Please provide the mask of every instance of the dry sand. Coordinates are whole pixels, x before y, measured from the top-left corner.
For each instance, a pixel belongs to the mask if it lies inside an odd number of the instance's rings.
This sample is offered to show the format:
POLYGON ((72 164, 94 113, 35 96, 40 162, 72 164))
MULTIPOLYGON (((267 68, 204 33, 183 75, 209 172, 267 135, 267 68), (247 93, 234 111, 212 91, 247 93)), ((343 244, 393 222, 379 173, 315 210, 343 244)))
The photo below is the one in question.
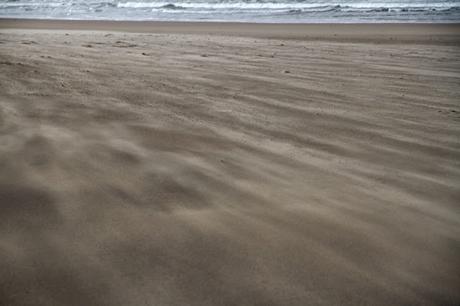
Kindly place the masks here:
POLYGON ((2 20, 0 24, 0 264, 0 305, 439 305, 460 305, 460 52, 459 26, 350 25, 346 26, 181 24, 141 24, 117 23, 23 22, 2 20), (104 32, 111 24, 126 32, 104 32), (49 30, 34 31, 24 29, 31 26, 49 30), (100 30, 94 32, 76 31, 89 28, 100 30))

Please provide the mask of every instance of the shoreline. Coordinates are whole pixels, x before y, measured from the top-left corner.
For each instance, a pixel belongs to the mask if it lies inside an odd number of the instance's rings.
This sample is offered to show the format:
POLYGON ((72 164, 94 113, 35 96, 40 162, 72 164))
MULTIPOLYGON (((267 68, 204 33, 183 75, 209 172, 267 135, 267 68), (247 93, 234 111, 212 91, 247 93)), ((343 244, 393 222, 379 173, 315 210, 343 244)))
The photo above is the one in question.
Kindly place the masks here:
POLYGON ((323 40, 363 42, 384 43, 395 43, 399 42, 410 43, 435 43, 460 44, 460 23, 435 23, 431 24, 423 23, 368 23, 333 24, 281 23, 256 23, 234 22, 192 22, 146 21, 72 20, 45 19, 18 19, 0 18, 0 30, 12 29, 21 30, 54 30, 77 31, 97 31, 143 33, 219 35, 228 36, 243 36, 261 38, 305 40, 323 40))

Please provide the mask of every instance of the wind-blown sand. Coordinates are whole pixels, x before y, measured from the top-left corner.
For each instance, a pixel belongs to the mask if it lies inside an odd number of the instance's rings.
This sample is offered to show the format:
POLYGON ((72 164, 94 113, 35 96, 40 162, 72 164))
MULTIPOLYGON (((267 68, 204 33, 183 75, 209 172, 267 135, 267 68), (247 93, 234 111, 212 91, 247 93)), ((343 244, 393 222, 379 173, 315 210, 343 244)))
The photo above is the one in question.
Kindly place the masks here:
MULTIPOLYGON (((83 23, 73 28, 69 22, 36 23, 49 30, 12 30, 5 27, 27 28, 27 22, 2 20, 0 36, 0 305, 460 305, 460 61, 459 26, 350 25, 326 26, 265 25, 248 25, 239 35, 242 25, 182 25, 182 35, 175 24, 157 31, 153 23, 145 33, 74 31, 104 23, 83 23), (269 27, 277 28, 277 37, 267 37, 269 27)), ((134 24, 116 23, 120 30, 136 32, 134 24)))

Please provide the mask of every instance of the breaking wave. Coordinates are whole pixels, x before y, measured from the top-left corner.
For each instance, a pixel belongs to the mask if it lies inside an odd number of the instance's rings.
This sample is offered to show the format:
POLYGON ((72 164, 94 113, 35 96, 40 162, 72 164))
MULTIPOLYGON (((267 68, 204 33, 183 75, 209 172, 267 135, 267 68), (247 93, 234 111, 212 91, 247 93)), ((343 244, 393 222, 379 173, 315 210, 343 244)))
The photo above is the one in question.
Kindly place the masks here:
POLYGON ((74 0, 70 1, 58 0, 47 1, 41 0, 7 0, 0 3, 0 17, 79 19, 113 19, 136 20, 216 20, 266 22, 357 22, 361 21, 370 22, 460 22, 460 0, 435 0, 429 1, 413 0, 379 0, 375 1, 351 0, 332 1, 318 0, 172 0, 168 1, 148 0, 129 1, 117 0, 74 0))

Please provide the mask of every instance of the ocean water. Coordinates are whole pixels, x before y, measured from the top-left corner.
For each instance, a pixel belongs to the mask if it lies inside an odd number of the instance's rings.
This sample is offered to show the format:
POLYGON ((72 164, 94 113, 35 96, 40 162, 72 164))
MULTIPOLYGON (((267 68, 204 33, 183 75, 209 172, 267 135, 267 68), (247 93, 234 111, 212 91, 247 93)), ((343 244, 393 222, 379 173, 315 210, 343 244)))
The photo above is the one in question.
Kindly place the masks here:
POLYGON ((460 22, 460 0, 378 0, 374 1, 354 0, 340 0, 336 1, 316 0, 68 0, 0 0, 0 17, 17 18, 91 19, 132 20, 191 21, 228 21, 313 23, 330 22, 345 23, 358 22, 460 22))

